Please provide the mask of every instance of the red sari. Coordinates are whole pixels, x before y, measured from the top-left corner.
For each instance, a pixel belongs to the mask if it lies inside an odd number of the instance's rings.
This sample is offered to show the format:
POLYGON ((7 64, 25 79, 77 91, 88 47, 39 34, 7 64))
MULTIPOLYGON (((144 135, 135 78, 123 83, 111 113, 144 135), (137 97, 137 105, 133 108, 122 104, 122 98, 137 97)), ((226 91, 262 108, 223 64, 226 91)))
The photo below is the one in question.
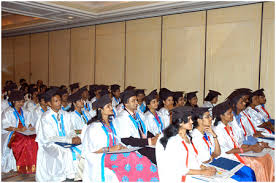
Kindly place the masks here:
MULTIPOLYGON (((20 133, 16 132, 13 133, 14 137, 12 142, 11 143, 11 148, 13 152, 14 156, 16 160, 17 171, 20 173, 25 174, 32 174, 36 172, 36 163, 38 146, 37 142, 35 142, 36 135, 34 135, 26 136, 20 133)), ((19 121, 18 128, 23 128, 23 126, 19 118, 19 121)), ((20 111, 18 111, 19 113, 20 115, 20 111)))

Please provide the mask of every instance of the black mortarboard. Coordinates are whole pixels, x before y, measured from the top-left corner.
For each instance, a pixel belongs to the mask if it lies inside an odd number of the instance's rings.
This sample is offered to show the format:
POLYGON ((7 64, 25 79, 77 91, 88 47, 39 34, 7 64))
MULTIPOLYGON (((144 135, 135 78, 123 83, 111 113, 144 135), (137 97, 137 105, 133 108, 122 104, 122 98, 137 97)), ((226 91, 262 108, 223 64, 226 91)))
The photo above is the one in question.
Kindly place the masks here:
POLYGON ((264 96, 264 89, 262 88, 263 89, 259 89, 253 92, 252 95, 255 96, 264 96))
POLYGON ((101 97, 107 94, 109 94, 109 91, 105 89, 103 90, 101 90, 99 94, 101 97))
POLYGON ((38 94, 38 99, 40 102, 43 98, 45 102, 46 101, 46 97, 47 98, 45 94, 46 93, 42 93, 38 94))
POLYGON ((83 94, 84 91, 88 91, 87 86, 88 85, 84 86, 81 88, 80 89, 80 90, 83 94))
POLYGON ((109 90, 109 86, 107 85, 99 85, 100 89, 103 90, 109 90))
POLYGON ((71 102, 75 102, 82 99, 82 92, 84 91, 81 90, 79 90, 73 94, 69 96, 68 97, 68 101, 71 102))
POLYGON ((8 100, 11 102, 14 101, 19 101, 24 100, 24 92, 22 91, 13 90, 10 95, 8 100))
POLYGON ((57 87, 55 88, 49 89, 45 94, 46 98, 45 96, 45 102, 47 102, 51 101, 51 98, 56 94, 58 94, 57 90, 58 92, 59 88, 57 87))
POLYGON ((161 88, 159 92, 159 96, 161 101, 165 100, 170 96, 174 97, 173 96, 173 92, 169 90, 166 88, 161 88))
POLYGON ((136 90, 136 95, 140 94, 144 94, 145 96, 145 91, 144 93, 145 89, 136 89, 135 92, 136 90))
POLYGON ((68 93, 67 90, 63 89, 59 89, 58 91, 57 89, 57 93, 61 96, 62 96, 67 93, 68 93))
POLYGON ((77 88, 79 88, 79 83, 74 83, 70 85, 69 86, 71 91, 77 88))
POLYGON ((5 87, 5 91, 10 91, 18 89, 17 88, 17 87, 16 83, 11 83, 10 85, 6 86, 5 87))
POLYGON ((205 101, 212 101, 213 99, 214 98, 218 96, 219 95, 220 95, 222 94, 217 91, 211 90, 210 89, 207 95, 204 100, 205 101))
POLYGON ((220 115, 225 113, 227 110, 231 108, 231 104, 229 100, 225 101, 219 104, 212 108, 212 115, 214 118, 219 117, 220 117, 220 115))
POLYGON ((137 87, 131 86, 127 86, 129 87, 126 87, 124 91, 133 90, 137 87))
POLYGON ((34 92, 38 92, 38 89, 33 87, 29 87, 28 94, 29 92, 32 96, 34 92))
POLYGON ((123 103, 126 104, 128 99, 134 96, 136 96, 135 90, 129 90, 122 92, 120 98, 121 98, 123 103))
POLYGON ((99 99, 92 103, 94 104, 92 104, 93 108, 99 109, 97 108, 102 108, 106 105, 112 102, 112 101, 109 96, 108 94, 107 94, 103 96, 99 99))
POLYGON ((173 92, 173 95, 174 101, 179 101, 177 100, 181 97, 183 97, 183 95, 184 91, 175 91, 177 92, 173 92))
POLYGON ((195 92, 191 92, 187 93, 187 100, 189 100, 193 98, 194 97, 196 97, 196 93, 198 93, 198 91, 193 91, 195 92))
POLYGON ((145 99, 146 105, 149 105, 150 103, 153 99, 156 99, 158 94, 157 93, 157 89, 154 90, 149 93, 150 94, 146 96, 145 99))
POLYGON ((101 88, 97 85, 89 85, 89 91, 92 92, 93 92, 100 89, 101 88))
POLYGON ((120 85, 114 84, 112 85, 111 86, 111 92, 116 92, 116 90, 120 89, 120 85))
POLYGON ((177 107, 172 109, 172 122, 175 123, 175 122, 178 123, 185 121, 186 122, 188 121, 188 117, 191 116, 192 116, 192 107, 186 106, 180 106, 182 107, 177 107))
POLYGON ((58 90, 60 88, 56 86, 50 86, 49 89, 53 89, 58 90))

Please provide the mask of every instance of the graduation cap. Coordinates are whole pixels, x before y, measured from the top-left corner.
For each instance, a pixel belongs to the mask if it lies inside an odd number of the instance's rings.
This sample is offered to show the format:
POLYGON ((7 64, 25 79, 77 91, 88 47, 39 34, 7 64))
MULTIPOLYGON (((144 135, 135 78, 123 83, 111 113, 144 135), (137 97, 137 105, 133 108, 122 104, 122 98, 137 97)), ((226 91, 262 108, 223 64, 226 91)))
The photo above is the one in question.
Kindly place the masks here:
POLYGON ((165 100, 170 96, 174 97, 173 96, 173 92, 169 90, 166 88, 161 88, 159 92, 159 96, 161 101, 165 100))
POLYGON ((136 90, 136 95, 141 94, 145 95, 145 89, 136 89, 135 92, 136 90))
POLYGON ((73 94, 69 95, 68 97, 68 101, 71 102, 75 102, 82 99, 82 90, 79 90, 73 94))
POLYGON ((101 90, 99 94, 101 97, 107 94, 109 94, 109 91, 105 89, 106 90, 101 90))
POLYGON ((173 97, 175 101, 179 101, 177 100, 181 97, 183 97, 184 91, 175 91, 177 92, 173 92, 173 97))
POLYGON ((120 89, 120 85, 114 84, 112 85, 111 86, 111 92, 117 92, 115 91, 120 89))
POLYGON ((129 90, 122 92, 120 96, 120 97, 122 100, 123 104, 126 104, 128 99, 134 96, 136 96, 136 94, 135 90, 129 90))
POLYGON ((188 117, 191 116, 192 116, 192 107, 186 106, 181 106, 179 107, 174 108, 171 110, 172 114, 172 122, 175 123, 180 123, 184 121, 186 122, 188 121, 188 117))
POLYGON ((93 108, 99 109, 97 108, 102 108, 106 105, 112 102, 112 101, 109 96, 108 94, 107 94, 103 96, 99 99, 92 103, 94 104, 92 104, 93 108))
POLYGON ((109 90, 109 86, 107 85, 99 85, 100 90, 109 90))
POLYGON ((146 96, 145 99, 146 105, 149 105, 150 103, 153 99, 156 99, 158 94, 157 93, 157 89, 154 90, 149 93, 150 94, 146 96))
POLYGON ((194 97, 196 97, 196 93, 198 93, 198 91, 193 91, 195 92, 191 92, 187 93, 187 100, 190 100, 194 97))
POLYGON ((87 86, 86 84, 85 87, 84 85, 81 89, 80 87, 80 90, 83 94, 84 91, 88 91, 87 86))
POLYGON ((46 94, 45 93, 42 93, 38 94, 38 99, 40 102, 43 98, 45 102, 46 100, 46 94))
POLYGON ((217 91, 211 90, 210 89, 207 95, 204 100, 205 101, 212 101, 213 99, 214 98, 218 96, 219 95, 220 95, 222 94, 217 91))
POLYGON ((17 88, 17 87, 16 83, 12 83, 9 85, 4 87, 5 91, 10 91, 18 89, 17 88))
POLYGON ((60 88, 57 86, 50 86, 49 89, 53 89, 58 90, 60 88))
POLYGON ((12 90, 8 100, 11 102, 14 101, 19 101, 24 100, 24 92, 22 91, 13 90, 13 92, 12 90))
POLYGON ((89 85, 89 91, 93 92, 100 89, 100 87, 98 85, 94 84, 93 85, 89 85))
POLYGON ((264 93, 264 89, 262 88, 260 89, 259 89, 253 92, 252 95, 255 96, 265 96, 264 93))
POLYGON ((58 87, 57 88, 53 88, 48 90, 45 94, 46 98, 45 96, 45 102, 47 102, 51 101, 51 99, 54 95, 58 94, 59 95, 57 91, 59 90, 58 87))
POLYGON ((225 101, 219 104, 212 108, 212 116, 215 118, 220 117, 220 115, 225 113, 227 110, 231 108, 231 103, 228 99, 227 101, 225 101))
POLYGON ((38 92, 38 89, 33 87, 30 87, 28 91, 28 94, 29 92, 32 96, 34 92, 38 92))
POLYGON ((79 83, 74 83, 70 85, 69 86, 71 91, 77 88, 79 88, 79 83))
POLYGON ((61 96, 62 96, 67 93, 68 93, 67 90, 63 89, 59 89, 58 91, 57 89, 57 93, 61 96))
POLYGON ((124 91, 133 90, 137 87, 132 86, 128 86, 127 89, 126 87, 124 91))

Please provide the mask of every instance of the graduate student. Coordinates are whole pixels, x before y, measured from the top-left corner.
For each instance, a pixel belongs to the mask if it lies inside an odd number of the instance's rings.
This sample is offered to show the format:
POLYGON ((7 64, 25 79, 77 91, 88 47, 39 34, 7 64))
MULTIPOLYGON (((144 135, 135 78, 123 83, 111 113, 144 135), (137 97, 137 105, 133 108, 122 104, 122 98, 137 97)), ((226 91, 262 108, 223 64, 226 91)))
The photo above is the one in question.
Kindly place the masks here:
POLYGON ((207 167, 203 165, 200 161, 197 156, 197 152, 188 134, 190 130, 192 130, 193 125, 192 116, 192 111, 191 107, 177 107, 172 110, 172 123, 169 127, 165 129, 163 134, 161 134, 156 145, 156 153, 157 163, 160 181, 173 182, 187 181, 188 182, 192 180, 191 175, 201 175, 210 176, 215 175, 216 169, 212 167, 207 167))
POLYGON ((71 103, 68 101, 68 97, 69 95, 67 91, 68 90, 62 89, 60 89, 57 91, 58 93, 61 97, 61 108, 63 111, 67 111, 67 112, 69 111, 71 107, 71 103))
POLYGON ((13 104, 5 110, 2 114, 1 122, 2 126, 2 172, 8 172, 13 169, 13 170, 17 170, 18 173, 27 174, 32 174, 36 172, 36 158, 38 147, 35 141, 36 135, 26 136, 18 132, 23 132, 28 129, 34 131, 35 129, 31 123, 30 115, 29 111, 23 108, 24 102, 24 96, 23 92, 19 91, 12 91, 8 100, 13 104))
POLYGON ((193 91, 195 92, 191 92, 187 93, 187 101, 185 105, 185 106, 198 107, 197 103, 198 101, 197 95, 195 94, 199 91, 193 91))
POLYGON ((79 90, 79 83, 74 83, 70 85, 69 84, 70 90, 70 94, 72 94, 79 90))
POLYGON ((211 90, 210 89, 207 95, 204 100, 203 106, 201 107, 207 107, 211 108, 215 106, 217 104, 218 100, 218 96, 222 94, 217 91, 211 90))
POLYGON ((162 122, 161 115, 161 114, 158 110, 157 112, 159 102, 157 98, 157 96, 158 94, 156 89, 155 89, 146 96, 145 99, 147 107, 146 111, 144 115, 145 119, 145 122, 148 127, 148 131, 155 135, 155 136, 162 133, 165 128, 165 124, 162 122))
POLYGON ((39 121, 44 112, 46 112, 47 111, 49 107, 48 107, 46 102, 47 98, 45 94, 46 93, 40 93, 42 94, 38 94, 38 99, 39 103, 33 111, 31 111, 31 120, 32 120, 37 132, 40 124, 39 125, 39 121))
POLYGON ((121 101, 120 96, 120 86, 116 84, 112 85, 111 86, 112 102, 112 104, 113 108, 120 104, 121 101))
POLYGON ((155 152, 154 148, 148 147, 145 146, 154 146, 156 143, 158 136, 153 137, 155 136, 149 132, 148 131, 146 123, 145 125, 145 120, 143 115, 141 113, 137 112, 138 101, 137 100, 136 94, 134 90, 129 90, 124 92, 121 98, 124 105, 124 109, 117 116, 114 121, 114 126, 117 134, 121 139, 124 144, 133 146, 134 147, 144 147, 138 151, 141 153, 141 154, 147 156, 155 165, 156 161, 155 156, 155 152))
POLYGON ((138 105, 137 110, 141 113, 143 114, 144 113, 146 109, 145 98, 145 89, 136 89, 136 98, 137 96, 138 105))
POLYGON ((3 98, 1 102, 1 112, 2 112, 6 109, 12 105, 10 101, 8 100, 10 95, 13 90, 17 90, 17 86, 16 83, 12 83, 10 84, 5 86, 4 89, 4 90, 6 93, 3 98))
POLYGON ((29 90, 30 97, 31 97, 29 101, 26 102, 25 106, 27 110, 32 111, 39 105, 38 95, 39 93, 38 89, 33 87, 30 87, 29 90))
POLYGON ((91 101, 89 99, 89 93, 87 87, 88 86, 85 86, 83 87, 79 90, 81 94, 81 97, 84 103, 83 108, 88 114, 89 112, 90 117, 93 118, 96 114, 96 112, 97 111, 93 110, 91 101))
POLYGON ((108 94, 102 97, 94 103, 95 107, 97 108, 98 112, 97 118, 90 122, 84 137, 83 144, 84 150, 83 154, 87 159, 89 166, 85 166, 83 178, 84 181, 94 182, 105 181, 112 181, 110 182, 119 181, 121 182, 126 181, 130 182, 143 181, 149 182, 150 181, 158 181, 158 173, 156 165, 152 164, 150 160, 146 157, 137 152, 131 152, 111 154, 121 149, 125 149, 126 148, 119 137, 112 121, 109 120, 109 116, 113 115, 112 106, 112 101, 108 94))
POLYGON ((209 112, 209 109, 204 107, 205 108, 198 107, 200 108, 194 108, 193 110, 193 114, 192 118, 194 123, 193 124, 193 130, 191 134, 193 143, 198 152, 198 156, 199 160, 203 163, 208 163, 212 161, 216 157, 220 156, 221 152, 219 143, 217 137, 216 133, 213 131, 212 126, 212 118, 209 112))
POLYGON ((169 90, 161 90, 159 93, 159 99, 162 103, 163 104, 159 107, 162 107, 159 111, 162 120, 164 124, 164 129, 170 125, 171 121, 170 111, 173 107, 174 102, 173 97, 173 92, 172 92, 169 90))
POLYGON ((61 98, 57 91, 58 89, 53 88, 46 92, 48 105, 50 106, 50 109, 45 112, 42 116, 40 120, 40 127, 38 131, 36 140, 39 147, 37 157, 37 162, 36 181, 63 181, 67 179, 74 179, 76 171, 80 157, 80 152, 77 145, 81 144, 81 139, 76 134, 72 123, 70 117, 70 113, 65 111, 61 110, 61 98), (69 144, 74 144, 67 147, 62 145, 62 143, 69 144))
POLYGON ((259 152, 263 151, 263 149, 268 147, 266 143, 257 143, 253 145, 247 145, 243 143, 243 140, 240 140, 234 132, 238 129, 233 127, 229 125, 233 122, 233 118, 232 107, 229 103, 229 101, 224 102, 218 105, 213 108, 213 113, 215 120, 214 126, 214 131, 216 134, 221 148, 221 152, 222 156, 227 157, 230 159, 233 159, 253 169, 255 173, 257 181, 266 182, 272 181, 274 172, 274 167, 272 158, 268 153, 264 156, 256 158, 252 157, 240 156, 239 153, 249 152, 247 151, 259 152))
POLYGON ((173 93, 174 105, 176 107, 180 107, 185 105, 185 100, 183 94, 185 92, 179 91, 173 93))

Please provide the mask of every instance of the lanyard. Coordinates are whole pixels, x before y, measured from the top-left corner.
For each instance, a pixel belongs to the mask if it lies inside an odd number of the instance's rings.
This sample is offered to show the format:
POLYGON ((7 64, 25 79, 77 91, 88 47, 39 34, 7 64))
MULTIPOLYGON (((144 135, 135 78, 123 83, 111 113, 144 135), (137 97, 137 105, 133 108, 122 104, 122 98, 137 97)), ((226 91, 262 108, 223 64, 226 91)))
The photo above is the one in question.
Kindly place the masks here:
MULTIPOLYGON (((114 147, 116 143, 115 144, 115 140, 116 140, 114 135, 116 135, 116 132, 113 126, 112 122, 110 122, 110 128, 112 132, 113 144, 114 147)), ((108 130, 107 130, 105 125, 103 125, 105 124, 101 122, 102 124, 102 128, 104 131, 107 137, 107 147, 109 147, 109 135, 107 134, 109 134, 108 130)))
MULTIPOLYGON (((21 122, 23 126, 24 128, 25 126, 25 121, 23 113, 23 111, 20 107, 20 110, 21 116, 15 108, 13 108, 14 110, 14 114, 16 118, 17 121, 18 117, 21 122)), ((15 125, 18 126, 18 125, 19 124, 15 125)))
POLYGON ((58 133, 59 131, 59 136, 65 136, 64 124, 63 120, 63 116, 61 113, 61 123, 60 127, 62 131, 60 131, 58 126, 58 122, 54 114, 52 114, 52 117, 55 121, 57 125, 58 133))
POLYGON ((146 109, 145 105, 143 104, 145 103, 142 103, 139 108, 140 108, 140 109, 143 113, 146 109))
POLYGON ((264 106, 261 105, 262 110, 266 113, 269 119, 270 119, 270 117, 269 113, 265 110, 264 106))
POLYGON ((84 106, 84 107, 86 111, 90 111, 90 106, 87 102, 84 106), (88 107, 86 107, 87 104, 88 107))
POLYGON ((159 133, 162 133, 164 127, 161 119, 158 115, 156 112, 156 114, 159 120, 159 121, 157 119, 155 115, 150 111, 154 117, 154 119, 159 130, 159 133), (160 123, 158 122, 160 121, 160 123), (160 125, 161 123, 161 127, 160 125))
POLYGON ((133 118, 132 115, 129 114, 129 117, 135 126, 136 128, 136 129, 140 130, 139 129, 141 125, 144 135, 146 135, 146 128, 138 113, 136 113, 136 118, 137 116, 138 121, 133 118))
POLYGON ((111 110, 113 110, 114 118, 116 118, 116 113, 114 108, 111 110))
POLYGON ((212 155, 211 146, 210 148, 209 141, 211 145, 211 142, 209 136, 208 137, 206 133, 204 133, 203 139, 207 145, 208 149, 209 149, 210 155, 212 155))
POLYGON ((68 105, 65 107, 62 106, 62 108, 65 112, 66 111, 71 107, 68 105))
POLYGON ((117 101, 116 97, 113 97, 118 105, 120 102, 120 97, 117 101))
POLYGON ((248 120, 250 124, 253 129, 254 133, 256 133, 255 127, 253 125, 251 121, 249 116, 247 116, 247 115, 244 111, 243 113, 246 117, 248 120))
POLYGON ((84 117, 84 119, 82 116, 79 112, 75 110, 75 112, 81 119, 82 121, 83 119, 86 124, 88 121, 88 119, 83 110, 82 113, 84 117))
POLYGON ((12 103, 10 102, 8 102, 9 106, 12 107, 12 103))

